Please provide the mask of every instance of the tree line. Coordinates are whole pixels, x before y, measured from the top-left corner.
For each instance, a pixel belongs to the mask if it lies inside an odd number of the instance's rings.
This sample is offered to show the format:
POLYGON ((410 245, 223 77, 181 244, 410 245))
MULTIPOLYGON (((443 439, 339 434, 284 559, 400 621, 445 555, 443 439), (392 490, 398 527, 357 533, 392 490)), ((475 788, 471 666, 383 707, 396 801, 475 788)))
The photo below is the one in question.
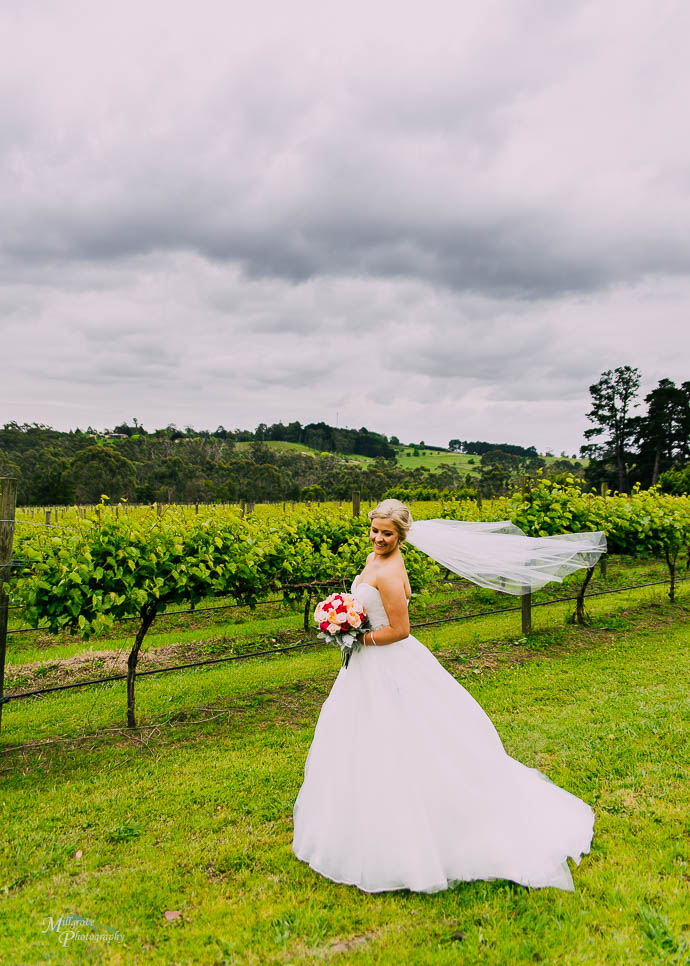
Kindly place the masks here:
MULTIPOLYGON (((391 455, 376 455, 369 461, 356 461, 345 453, 274 448, 256 436, 267 435, 260 425, 256 434, 237 431, 230 435, 220 427, 215 433, 177 430, 173 427, 148 433, 140 426, 122 425, 105 434, 78 430, 64 433, 43 425, 7 423, 0 431, 0 476, 17 476, 19 505, 64 505, 98 503, 104 492, 112 499, 140 503, 164 502, 173 503, 349 499, 353 489, 359 489, 364 499, 379 499, 391 486, 458 492, 472 483, 455 466, 442 467, 433 472, 424 467, 405 468, 395 465, 394 441, 362 429, 340 438, 335 428, 330 440, 342 439, 362 456, 367 448, 375 455, 383 439, 391 455)), ((305 427, 304 440, 328 445, 323 423, 305 427)))
POLYGON ((622 493, 628 493, 636 483, 645 488, 659 484, 670 493, 690 492, 690 380, 678 386, 668 378, 659 379, 658 385, 644 397, 645 408, 641 410, 640 396, 641 372, 636 368, 627 365, 603 372, 598 382, 590 386, 591 408, 586 417, 593 425, 584 432, 585 438, 593 441, 581 446, 581 454, 589 459, 585 476, 588 483, 595 486, 605 483, 622 493))
MULTIPOLYGON (((587 417, 593 425, 584 432, 588 442, 581 447, 583 462, 563 457, 547 465, 534 446, 451 439, 448 450, 470 455, 471 474, 451 464, 432 470, 424 466, 404 467, 395 462, 400 440, 362 428, 358 430, 330 426, 324 422, 260 424, 254 431, 219 427, 214 432, 172 425, 149 432, 135 419, 99 433, 91 427, 62 432, 42 424, 7 423, 0 430, 0 476, 17 476, 19 505, 66 505, 99 502, 101 494, 138 503, 166 502, 171 503, 349 499, 354 488, 366 499, 379 499, 384 495, 397 495, 404 499, 434 499, 443 494, 490 497, 505 494, 536 475, 581 477, 583 487, 600 489, 602 484, 626 494, 637 484, 645 488, 659 484, 667 493, 690 493, 690 380, 678 385, 665 377, 640 403, 640 370, 626 366, 604 372, 590 389, 591 407, 587 417), (309 449, 280 449, 266 445, 273 441, 292 443, 309 449), (371 457, 366 463, 352 458, 371 457)), ((407 444, 415 455, 433 448, 423 443, 407 444)))
POLYGON ((451 452, 455 452, 481 456, 487 453, 498 450, 510 455, 525 457, 538 457, 537 450, 535 446, 524 447, 516 444, 502 443, 493 443, 485 441, 467 441, 456 439, 449 440, 448 448, 451 452))
POLYGON ((396 436, 390 438, 362 427, 358 430, 331 426, 323 422, 311 423, 303 425, 297 420, 286 424, 280 422, 269 425, 261 422, 254 431, 243 429, 228 430, 220 424, 215 431, 197 430, 188 425, 183 431, 172 424, 148 434, 135 418, 133 427, 125 423, 115 427, 110 435, 130 438, 151 435, 157 438, 180 439, 213 438, 237 442, 264 442, 275 441, 295 443, 324 452, 336 452, 348 455, 357 455, 375 458, 395 459, 394 445, 400 445, 396 436))

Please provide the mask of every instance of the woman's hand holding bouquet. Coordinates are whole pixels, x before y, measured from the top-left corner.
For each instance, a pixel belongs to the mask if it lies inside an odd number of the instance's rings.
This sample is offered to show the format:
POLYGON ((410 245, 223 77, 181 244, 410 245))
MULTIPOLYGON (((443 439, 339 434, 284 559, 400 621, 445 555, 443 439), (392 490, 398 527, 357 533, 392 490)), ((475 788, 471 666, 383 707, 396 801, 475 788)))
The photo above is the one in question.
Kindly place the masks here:
POLYGON ((369 624, 364 607, 356 597, 348 593, 334 593, 317 605, 313 616, 320 630, 317 636, 340 648, 342 656, 342 665, 347 668, 351 654, 362 646, 359 636, 369 629, 369 624))

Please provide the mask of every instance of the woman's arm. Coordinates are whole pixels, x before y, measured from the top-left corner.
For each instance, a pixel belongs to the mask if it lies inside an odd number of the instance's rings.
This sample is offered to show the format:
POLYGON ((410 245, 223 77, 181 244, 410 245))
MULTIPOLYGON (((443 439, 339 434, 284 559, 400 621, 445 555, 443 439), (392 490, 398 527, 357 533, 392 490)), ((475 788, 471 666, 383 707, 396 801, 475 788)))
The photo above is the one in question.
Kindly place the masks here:
MULTIPOLYGON (((376 646, 391 644, 409 637, 410 629, 407 599, 405 595, 404 584, 400 576, 385 576, 379 575, 377 583, 389 624, 373 632, 376 646)), ((367 646, 372 644, 372 633, 367 631, 364 636, 364 642, 367 646)))

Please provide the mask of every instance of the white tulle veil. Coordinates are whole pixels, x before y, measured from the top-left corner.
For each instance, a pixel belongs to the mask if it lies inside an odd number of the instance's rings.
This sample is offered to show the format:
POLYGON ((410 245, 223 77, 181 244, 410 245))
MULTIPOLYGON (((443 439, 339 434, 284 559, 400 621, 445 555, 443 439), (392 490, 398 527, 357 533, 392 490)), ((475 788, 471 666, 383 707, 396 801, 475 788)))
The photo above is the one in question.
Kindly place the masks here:
POLYGON ((449 570, 483 587, 515 595, 522 595, 538 590, 550 581, 560 581, 575 570, 592 567, 607 550, 605 533, 599 531, 532 538, 510 521, 474 522, 440 519, 414 521, 407 536, 407 541, 449 570))

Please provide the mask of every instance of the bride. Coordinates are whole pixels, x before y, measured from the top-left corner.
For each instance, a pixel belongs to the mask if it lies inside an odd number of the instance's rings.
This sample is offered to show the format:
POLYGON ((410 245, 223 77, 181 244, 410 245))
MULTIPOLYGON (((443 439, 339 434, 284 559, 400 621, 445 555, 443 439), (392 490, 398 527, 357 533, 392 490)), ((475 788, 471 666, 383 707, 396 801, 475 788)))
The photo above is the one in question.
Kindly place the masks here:
POLYGON ((460 881, 506 879, 532 888, 551 887, 575 891, 567 856, 579 864, 593 837, 594 813, 591 807, 540 773, 507 755, 495 727, 477 702, 410 632, 408 607, 411 590, 400 545, 406 539, 454 570, 482 584, 520 594, 595 561, 606 546, 602 533, 531 539, 510 524, 468 524, 441 520, 413 522, 408 508, 398 500, 385 500, 369 513, 372 550, 351 591, 364 604, 372 629, 359 638, 364 646, 352 654, 348 667, 341 668, 320 713, 295 804, 293 850, 296 856, 326 878, 371 892, 401 889, 431 893, 446 889, 460 881), (510 562, 499 568, 498 555, 510 562))

